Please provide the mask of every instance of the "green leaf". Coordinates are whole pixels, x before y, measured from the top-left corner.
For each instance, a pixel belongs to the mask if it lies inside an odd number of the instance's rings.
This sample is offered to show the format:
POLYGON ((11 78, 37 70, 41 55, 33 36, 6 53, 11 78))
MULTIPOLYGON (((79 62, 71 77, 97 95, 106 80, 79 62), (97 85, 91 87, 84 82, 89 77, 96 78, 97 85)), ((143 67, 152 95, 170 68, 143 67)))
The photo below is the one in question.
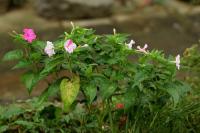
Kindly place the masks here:
POLYGON ((179 95, 178 91, 175 85, 173 84, 168 84, 165 86, 166 90, 173 99, 174 103, 175 106, 179 101, 180 96, 179 95))
POLYGON ((92 66, 91 65, 88 67, 87 68, 85 71, 85 75, 88 77, 90 77, 92 74, 92 66))
POLYGON ((89 103, 93 103, 92 102, 94 99, 96 95, 97 91, 97 87, 94 85, 90 84, 84 88, 83 89, 84 93, 86 96, 89 102, 89 103))
POLYGON ((40 54, 42 53, 31 53, 30 58, 31 56, 31 59, 36 61, 40 60, 42 55, 40 54))
POLYGON ((79 92, 80 84, 80 80, 79 76, 74 76, 71 80, 70 82, 68 79, 63 79, 60 85, 61 98, 64 104, 64 111, 68 112, 72 104, 75 100, 79 92))
POLYGON ((35 40, 31 46, 33 48, 34 48, 35 51, 39 51, 40 53, 43 52, 44 49, 46 45, 46 42, 39 41, 37 40, 36 42, 35 40))
POLYGON ((26 60, 21 60, 17 63, 19 64, 17 64, 11 69, 16 69, 23 68, 27 67, 31 65, 31 62, 30 62, 26 60))
POLYGON ((59 90, 61 80, 60 79, 50 85, 42 94, 39 98, 39 103, 42 103, 48 99, 49 97, 54 95, 57 94, 57 93, 59 90))
POLYGON ((4 61, 17 60, 22 58, 23 56, 23 51, 19 49, 11 51, 10 51, 4 55, 3 60, 4 61))
POLYGON ((40 78, 39 74, 36 74, 30 71, 26 73, 22 76, 22 81, 25 85, 28 90, 29 93, 31 93, 33 89, 33 88, 40 79, 40 78))
POLYGON ((20 125, 25 127, 29 129, 33 128, 34 127, 34 123, 32 122, 30 122, 22 120, 18 120, 13 123, 19 125, 20 125))
POLYGON ((147 78, 148 78, 146 73, 145 75, 145 72, 141 71, 140 71, 139 71, 135 74, 134 79, 134 84, 132 86, 133 89, 136 85, 137 86, 143 81, 147 78))
POLYGON ((0 125, 0 132, 2 133, 8 130, 9 128, 9 126, 7 125, 0 125))
POLYGON ((0 118, 3 119, 8 119, 17 115, 21 114, 25 112, 26 111, 21 108, 14 105, 13 105, 9 107, 5 110, 4 111, 1 115, 0 118))
POLYGON ((105 83, 101 86, 100 90, 100 94, 102 98, 102 99, 106 99, 113 95, 115 91, 117 88, 116 84, 112 83, 105 83))
POLYGON ((45 64, 45 68, 41 71, 40 75, 47 75, 53 71, 57 66, 61 65, 64 59, 64 57, 65 56, 61 55, 59 56, 58 56, 52 59, 48 59, 45 64))
POLYGON ((125 94, 124 97, 125 108, 127 109, 134 105, 136 103, 137 93, 140 93, 138 92, 137 92, 136 88, 129 88, 125 94))
POLYGON ((173 99, 175 107, 177 105, 180 100, 180 98, 186 94, 186 91, 187 93, 190 89, 190 87, 186 84, 182 82, 177 81, 175 82, 169 83, 164 85, 165 89, 173 99))

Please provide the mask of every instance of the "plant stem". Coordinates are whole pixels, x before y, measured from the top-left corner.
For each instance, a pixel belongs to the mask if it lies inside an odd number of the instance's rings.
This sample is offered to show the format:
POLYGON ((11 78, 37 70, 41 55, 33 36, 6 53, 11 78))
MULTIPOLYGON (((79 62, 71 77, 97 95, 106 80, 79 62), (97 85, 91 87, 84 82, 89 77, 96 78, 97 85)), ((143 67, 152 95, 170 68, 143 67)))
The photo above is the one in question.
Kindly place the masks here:
POLYGON ((150 125, 150 127, 151 129, 157 117, 158 113, 157 111, 150 125))
POLYGON ((111 100, 109 99, 107 102, 108 106, 109 116, 110 125, 111 129, 111 132, 114 133, 114 128, 112 116, 111 112, 111 108, 110 104, 111 100))
POLYGON ((70 57, 69 56, 68 54, 68 58, 69 68, 70 74, 72 74, 72 79, 73 77, 72 66, 70 57))
POLYGON ((128 113, 126 122, 125 133, 128 133, 128 129, 129 121, 129 113, 128 113))

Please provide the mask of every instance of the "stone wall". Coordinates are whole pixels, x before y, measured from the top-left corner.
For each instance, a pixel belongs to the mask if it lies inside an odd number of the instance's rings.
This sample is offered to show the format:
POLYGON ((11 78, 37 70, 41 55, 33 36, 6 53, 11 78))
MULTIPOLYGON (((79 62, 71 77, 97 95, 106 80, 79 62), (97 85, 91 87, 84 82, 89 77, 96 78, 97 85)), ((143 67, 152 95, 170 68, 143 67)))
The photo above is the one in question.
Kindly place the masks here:
POLYGON ((8 9, 9 4, 9 0, 0 0, 0 14, 5 13, 8 9))
POLYGON ((0 14, 6 13, 9 9, 17 7, 24 5, 27 0, 0 0, 0 14))
POLYGON ((112 12, 112 7, 114 4, 114 0, 36 0, 36 9, 39 15, 49 19, 70 19, 89 18, 100 17, 109 16, 112 12))

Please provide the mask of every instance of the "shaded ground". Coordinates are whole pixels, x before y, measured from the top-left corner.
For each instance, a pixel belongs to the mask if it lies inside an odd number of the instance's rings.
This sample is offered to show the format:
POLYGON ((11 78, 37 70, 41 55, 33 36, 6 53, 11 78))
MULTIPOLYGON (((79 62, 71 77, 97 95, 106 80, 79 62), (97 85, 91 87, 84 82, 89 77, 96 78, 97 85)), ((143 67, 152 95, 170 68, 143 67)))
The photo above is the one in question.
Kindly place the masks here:
MULTIPOLYGON (((188 47, 197 42, 200 38, 200 14, 196 14, 187 16, 180 15, 174 12, 169 12, 162 8, 158 7, 152 7, 143 10, 139 9, 133 13, 127 14, 126 15, 120 14, 112 16, 114 17, 94 20, 76 21, 75 24, 94 28, 98 34, 112 33, 113 26, 117 29, 117 32, 127 33, 139 44, 143 45, 148 42, 150 49, 156 48, 164 51, 168 54, 172 54, 175 55, 184 51, 184 49, 188 47)), ((24 8, 26 9, 17 10, 0 17, 0 38, 1 42, 0 57, 1 58, 5 52, 12 49, 18 46, 15 46, 8 34, 10 31, 15 30, 19 33, 25 27, 32 27, 36 30, 39 37, 44 40, 48 40, 52 41, 61 34, 69 24, 69 22, 58 22, 45 20, 39 17, 30 9, 24 8)), ((4 102, 11 101, 17 99, 25 99, 29 96, 24 87, 20 82, 19 76, 23 71, 10 71, 10 67, 12 66, 13 62, 11 63, 1 63, 0 68, 1 75, 0 80, 0 102, 4 102)), ((41 92, 44 85, 40 86, 35 90, 31 96, 37 95, 41 92)))

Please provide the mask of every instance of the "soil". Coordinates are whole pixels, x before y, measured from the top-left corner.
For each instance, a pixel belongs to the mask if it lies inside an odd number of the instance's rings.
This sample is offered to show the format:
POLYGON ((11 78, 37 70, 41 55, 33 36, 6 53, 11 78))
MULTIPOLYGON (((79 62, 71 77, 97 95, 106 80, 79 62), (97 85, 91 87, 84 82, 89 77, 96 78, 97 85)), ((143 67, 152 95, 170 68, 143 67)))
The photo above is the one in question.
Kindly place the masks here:
MULTIPOLYGON (((137 45, 144 45, 145 43, 149 44, 149 49, 158 49, 162 50, 169 55, 170 54, 174 55, 181 54, 185 48, 189 47, 193 44, 197 43, 200 38, 200 19, 199 14, 188 15, 178 14, 178 13, 169 11, 162 7, 158 6, 155 6, 137 10, 128 14, 117 14, 110 18, 99 19, 99 24, 91 24, 90 21, 92 20, 84 20, 86 23, 86 27, 94 28, 98 34, 103 34, 112 33, 114 27, 117 29, 117 32, 130 34, 130 38, 133 38, 137 43, 137 45)), ((52 41, 66 30, 62 22, 53 21, 49 21, 39 17, 34 13, 32 8, 25 8, 23 9, 18 9, 1 16, 0 19, 0 38, 1 42, 0 57, 1 59, 5 52, 10 50, 18 46, 14 43, 8 33, 15 29, 19 34, 24 27, 33 27, 36 31, 40 39, 44 40, 48 40, 52 41)), ((42 83, 35 89, 31 95, 29 95, 20 81, 20 75, 24 72, 19 70, 18 71, 10 70, 10 69, 14 62, 7 63, 1 62, 0 67, 1 76, 0 77, 0 103, 10 102, 14 101, 18 99, 26 99, 30 97, 38 95, 42 92, 45 83, 42 83)), ((78 24, 82 22, 82 20, 76 22, 78 24)))

